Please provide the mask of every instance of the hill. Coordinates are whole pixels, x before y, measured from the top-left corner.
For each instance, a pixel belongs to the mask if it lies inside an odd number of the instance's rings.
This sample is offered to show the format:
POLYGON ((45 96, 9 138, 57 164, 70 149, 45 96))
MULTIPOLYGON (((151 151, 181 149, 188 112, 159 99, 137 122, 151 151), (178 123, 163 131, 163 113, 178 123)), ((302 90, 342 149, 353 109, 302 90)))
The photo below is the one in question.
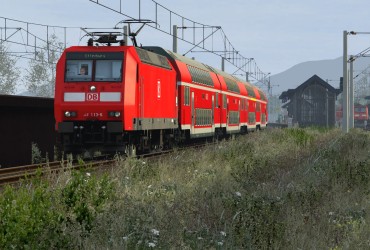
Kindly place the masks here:
MULTIPOLYGON (((324 80, 329 82, 334 88, 339 88, 339 80, 343 73, 343 61, 342 57, 338 57, 340 58, 333 59, 303 62, 292 67, 285 71, 271 76, 271 83, 273 88, 272 90, 274 95, 280 95, 280 93, 289 89, 294 89, 311 77, 316 74, 317 75, 324 80)), ((355 75, 359 73, 363 70, 370 65, 370 58, 359 58, 354 62, 354 67, 355 75)))

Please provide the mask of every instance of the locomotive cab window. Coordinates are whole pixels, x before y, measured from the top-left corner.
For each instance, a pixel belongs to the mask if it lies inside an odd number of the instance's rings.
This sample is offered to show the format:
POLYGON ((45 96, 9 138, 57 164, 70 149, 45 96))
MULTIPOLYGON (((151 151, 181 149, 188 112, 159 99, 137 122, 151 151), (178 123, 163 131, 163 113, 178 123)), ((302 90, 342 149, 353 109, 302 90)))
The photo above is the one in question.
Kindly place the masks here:
POLYGON ((96 61, 95 80, 96 81, 121 81, 121 73, 122 61, 110 60, 103 60, 99 61, 96 61))
POLYGON ((66 66, 66 81, 91 81, 92 77, 92 61, 86 61, 68 60, 66 66))
POLYGON ((95 81, 118 82, 122 81, 122 71, 123 53, 109 52, 94 53, 82 52, 72 52, 66 54, 66 59, 65 82, 76 82, 95 81))

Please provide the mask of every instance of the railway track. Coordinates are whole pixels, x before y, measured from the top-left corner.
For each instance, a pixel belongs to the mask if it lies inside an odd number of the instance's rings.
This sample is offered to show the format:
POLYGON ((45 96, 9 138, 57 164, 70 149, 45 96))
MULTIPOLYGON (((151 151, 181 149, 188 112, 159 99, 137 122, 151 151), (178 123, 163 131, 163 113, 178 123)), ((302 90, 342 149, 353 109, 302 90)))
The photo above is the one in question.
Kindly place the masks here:
POLYGON ((79 169, 88 167, 94 169, 103 166, 108 166, 114 163, 116 160, 109 159, 107 160, 95 160, 82 163, 78 163, 78 161, 71 162, 66 160, 46 163, 7 168, 0 169, 0 186, 4 186, 6 184, 13 184, 17 183, 26 178, 32 178, 38 175, 44 175, 47 173, 56 173, 68 170, 79 169))
MULTIPOLYGON (((81 162, 77 160, 71 161, 66 160, 62 161, 57 161, 39 164, 28 165, 15 167, 4 168, 0 168, 0 186, 3 186, 7 184, 14 184, 18 183, 22 180, 28 178, 32 178, 39 175, 44 175, 48 173, 56 173, 69 170, 76 170, 88 167, 88 168, 95 169, 102 167, 112 166, 116 161, 113 157, 109 157, 106 155, 105 155, 81 162)), ((141 154, 136 156, 138 158, 152 158, 161 157, 171 153, 175 150, 171 149, 172 150, 164 150, 145 154, 141 154)), ((203 144, 197 144, 187 145, 186 147, 178 148, 178 150, 182 150, 192 148, 200 148, 213 143, 209 143, 203 144)))
POLYGON ((19 180, 27 177, 28 176, 32 177, 36 175, 39 168, 44 170, 46 166, 50 167, 50 169, 58 167, 58 165, 61 165, 61 162, 50 162, 52 163, 42 164, 38 164, 22 166, 6 168, 1 168, 0 171, 0 185, 10 184, 14 183, 19 182, 19 180))
MULTIPOLYGON (((39 164, 28 165, 15 167, 4 168, 0 168, 0 186, 3 186, 7 184, 14 184, 18 183, 22 180, 28 178, 32 178, 39 175, 44 175, 47 173, 56 173, 69 170, 76 170, 88 167, 88 168, 95 169, 102 167, 112 166, 116 161, 115 159, 93 159, 88 161, 80 162, 78 160, 70 161, 65 160, 63 161, 58 161, 39 164)), ((165 150, 167 151, 155 152, 148 154, 143 154, 136 157, 146 158, 156 157, 173 152, 172 150, 165 150)))

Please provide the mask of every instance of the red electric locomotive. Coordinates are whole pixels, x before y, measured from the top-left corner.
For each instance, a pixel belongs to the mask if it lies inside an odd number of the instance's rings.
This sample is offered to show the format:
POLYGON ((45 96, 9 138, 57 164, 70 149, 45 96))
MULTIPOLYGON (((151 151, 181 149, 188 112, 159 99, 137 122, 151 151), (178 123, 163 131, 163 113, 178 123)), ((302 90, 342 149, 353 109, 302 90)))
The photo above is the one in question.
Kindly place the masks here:
MULTIPOLYGON (((362 128, 367 129, 367 126, 369 118, 368 106, 367 105, 355 104, 354 107, 354 127, 357 128, 362 128)), ((343 111, 342 107, 338 107, 338 108, 336 111, 336 121, 339 125, 342 121, 343 115, 343 111)))
MULTIPOLYGON (((114 151, 133 150, 148 151, 165 147, 171 147, 174 142, 189 140, 196 137, 218 137, 236 133, 245 133, 249 130, 263 129, 267 124, 267 100, 264 93, 250 84, 214 68, 159 47, 147 47, 125 46, 121 42, 119 46, 97 46, 90 40, 88 46, 75 46, 66 49, 57 64, 55 95, 55 109, 56 129, 60 136, 60 141, 65 151, 75 152, 99 146, 102 151, 114 151)), ((116 36, 111 34, 100 36, 97 42, 114 43, 116 36)))

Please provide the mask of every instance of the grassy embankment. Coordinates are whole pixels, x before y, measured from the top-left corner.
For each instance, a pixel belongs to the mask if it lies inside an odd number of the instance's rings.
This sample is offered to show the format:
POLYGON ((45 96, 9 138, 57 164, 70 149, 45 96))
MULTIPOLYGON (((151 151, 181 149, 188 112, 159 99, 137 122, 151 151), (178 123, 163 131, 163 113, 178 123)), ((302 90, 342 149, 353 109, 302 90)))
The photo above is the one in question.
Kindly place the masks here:
POLYGON ((43 249, 57 248, 76 249, 147 249, 152 248, 171 249, 369 249, 370 215, 370 139, 368 133, 356 130, 344 135, 339 130, 295 129, 273 129, 259 133, 255 133, 200 150, 179 151, 154 162, 132 159, 125 161, 118 159, 115 167, 106 174, 90 174, 89 170, 78 172, 67 171, 59 175, 51 174, 45 179, 38 178, 31 184, 15 189, 9 187, 2 191, 0 198, 0 249, 18 248, 43 249))

